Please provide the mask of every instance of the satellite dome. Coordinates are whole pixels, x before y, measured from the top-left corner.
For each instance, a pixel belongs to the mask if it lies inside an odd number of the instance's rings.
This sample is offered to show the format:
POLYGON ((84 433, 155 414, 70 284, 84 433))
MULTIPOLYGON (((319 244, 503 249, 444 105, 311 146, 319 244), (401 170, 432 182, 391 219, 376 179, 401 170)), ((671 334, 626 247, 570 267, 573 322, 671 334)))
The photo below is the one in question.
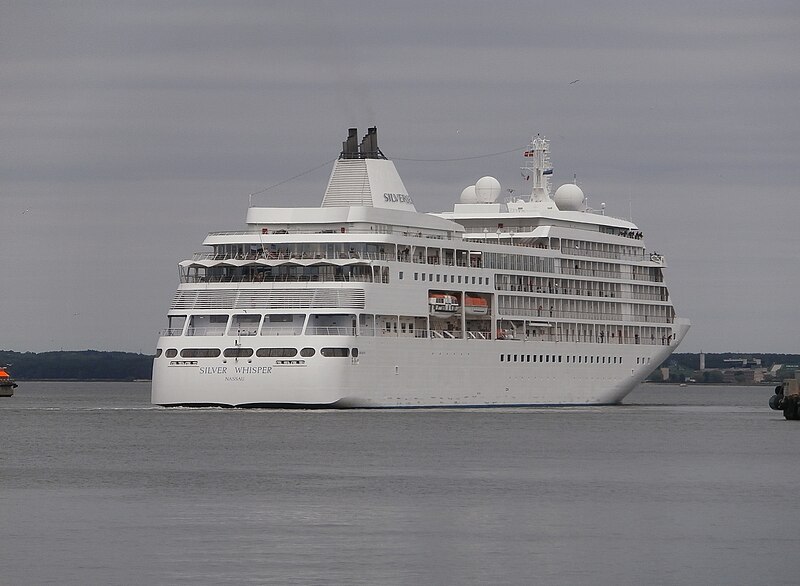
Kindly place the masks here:
POLYGON ((564 211, 576 211, 580 210, 584 200, 584 195, 582 190, 576 184, 564 184, 557 189, 553 197, 555 203, 559 210, 564 211))
POLYGON ((501 186, 498 180, 490 176, 485 176, 478 180, 475 185, 475 191, 478 203, 490 203, 495 202, 501 191, 501 186))
POLYGON ((473 204, 479 202, 476 193, 476 185, 471 185, 463 190, 460 197, 460 202, 464 204, 473 204))

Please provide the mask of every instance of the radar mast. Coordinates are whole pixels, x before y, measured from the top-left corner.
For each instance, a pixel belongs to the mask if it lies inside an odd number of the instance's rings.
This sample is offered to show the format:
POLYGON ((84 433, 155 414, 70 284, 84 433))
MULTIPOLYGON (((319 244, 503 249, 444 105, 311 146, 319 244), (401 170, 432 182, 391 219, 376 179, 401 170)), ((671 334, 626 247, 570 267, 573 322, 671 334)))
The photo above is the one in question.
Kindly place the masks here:
POLYGON ((521 169, 523 175, 526 179, 532 181, 532 187, 530 197, 530 201, 539 202, 545 202, 550 200, 550 177, 553 172, 549 155, 550 151, 550 141, 544 137, 538 135, 531 140, 529 147, 524 152, 525 164, 521 169))

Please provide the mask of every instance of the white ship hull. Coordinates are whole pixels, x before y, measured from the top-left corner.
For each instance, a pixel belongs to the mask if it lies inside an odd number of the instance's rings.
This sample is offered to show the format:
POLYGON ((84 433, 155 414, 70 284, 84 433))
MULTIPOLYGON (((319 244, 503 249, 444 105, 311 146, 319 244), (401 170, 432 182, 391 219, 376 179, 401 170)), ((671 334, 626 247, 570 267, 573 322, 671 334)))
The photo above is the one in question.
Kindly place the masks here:
MULTIPOLYGON (((298 347, 344 346, 359 348, 359 357, 322 357, 319 352, 309 358, 196 359, 192 360, 159 358, 154 362, 152 402, 165 406, 202 405, 311 408, 484 407, 532 405, 605 405, 618 403, 652 372, 677 346, 688 328, 676 323, 676 340, 668 346, 555 342, 416 339, 370 337, 326 337, 322 344, 319 336, 292 336, 291 344, 298 347), (537 362, 527 361, 534 354, 537 362)), ((225 342, 233 345, 235 338, 194 339, 196 344, 225 342)), ((158 344, 163 347, 170 346, 176 339, 162 338, 158 344)))
POLYGON ((497 202, 502 187, 488 175, 463 191, 452 212, 419 214, 394 166, 377 147, 377 130, 372 127, 358 145, 356 129, 350 129, 319 208, 248 208, 245 231, 211 232, 203 243, 209 249, 179 263, 180 284, 167 314, 168 326, 159 339, 153 369, 152 403, 163 405, 195 405, 366 408, 539 405, 590 405, 618 403, 666 359, 684 337, 690 323, 677 318, 663 277, 664 257, 646 249, 636 224, 588 209, 578 185, 563 185, 550 197, 548 143, 540 137, 532 140, 523 171, 532 180, 531 195, 497 202))

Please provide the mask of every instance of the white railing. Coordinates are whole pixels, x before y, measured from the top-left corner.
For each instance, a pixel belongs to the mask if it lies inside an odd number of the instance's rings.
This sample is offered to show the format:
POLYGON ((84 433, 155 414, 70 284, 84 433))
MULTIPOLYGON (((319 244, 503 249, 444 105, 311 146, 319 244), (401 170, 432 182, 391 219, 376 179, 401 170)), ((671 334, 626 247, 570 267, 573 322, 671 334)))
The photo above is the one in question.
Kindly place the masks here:
POLYGON ((261 331, 261 336, 297 336, 302 334, 302 327, 278 327, 264 326, 261 331))
POLYGON ((356 328, 350 327, 324 326, 319 327, 308 327, 306 330, 306 335, 313 336, 356 336, 356 328))
POLYGON ((187 331, 186 336, 223 336, 225 332, 225 327, 216 326, 206 327, 196 327, 190 326, 187 331))
POLYGON ((194 252, 191 260, 196 261, 206 261, 249 260, 253 261, 258 260, 326 260, 331 259, 336 260, 351 259, 379 261, 392 261, 396 260, 394 256, 386 253, 361 253, 357 252, 349 253, 338 253, 330 256, 321 252, 279 252, 263 251, 259 251, 246 254, 219 254, 211 252, 194 252))
POLYGON ((260 230, 238 231, 221 231, 208 233, 208 236, 259 236, 266 242, 270 242, 268 237, 299 234, 303 235, 314 234, 321 234, 327 237, 339 237, 343 240, 347 240, 350 235, 356 234, 371 235, 376 236, 388 234, 400 236, 441 240, 446 239, 447 234, 428 234, 418 231, 414 231, 398 229, 378 229, 380 230, 355 229, 346 226, 346 231, 342 232, 340 227, 333 229, 313 230, 294 227, 288 229, 280 229, 264 233, 260 230))
POLYGON ((161 336, 179 336, 182 334, 183 328, 167 328, 160 331, 159 334, 161 336))
POLYGON ((257 336, 258 332, 257 328, 239 328, 235 329, 232 329, 229 331, 229 335, 234 336, 257 336))
POLYGON ((337 276, 315 275, 281 276, 276 276, 266 275, 254 278, 246 275, 238 276, 203 276, 181 275, 180 283, 236 283, 259 282, 349 282, 372 283, 386 283, 381 279, 370 279, 369 275, 357 276, 349 276, 341 275, 337 276))
POLYGON ((579 248, 562 247, 561 253, 567 255, 596 258, 606 258, 620 260, 636 260, 641 261, 645 259, 645 253, 635 253, 609 252, 579 248))

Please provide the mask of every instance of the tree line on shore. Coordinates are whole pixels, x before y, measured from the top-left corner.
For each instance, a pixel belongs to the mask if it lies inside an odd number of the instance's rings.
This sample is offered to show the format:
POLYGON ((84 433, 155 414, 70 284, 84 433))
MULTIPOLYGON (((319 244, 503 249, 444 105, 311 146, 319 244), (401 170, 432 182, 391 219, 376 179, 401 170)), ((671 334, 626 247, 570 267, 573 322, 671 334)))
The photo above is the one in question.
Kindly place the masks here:
POLYGON ((0 351, 0 366, 7 365, 13 378, 17 380, 133 380, 151 379, 153 355, 122 352, 110 352, 91 350, 82 351, 58 351, 37 353, 27 352, 0 351))

